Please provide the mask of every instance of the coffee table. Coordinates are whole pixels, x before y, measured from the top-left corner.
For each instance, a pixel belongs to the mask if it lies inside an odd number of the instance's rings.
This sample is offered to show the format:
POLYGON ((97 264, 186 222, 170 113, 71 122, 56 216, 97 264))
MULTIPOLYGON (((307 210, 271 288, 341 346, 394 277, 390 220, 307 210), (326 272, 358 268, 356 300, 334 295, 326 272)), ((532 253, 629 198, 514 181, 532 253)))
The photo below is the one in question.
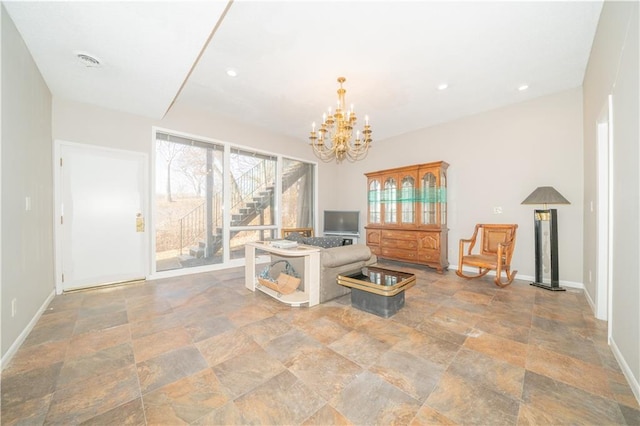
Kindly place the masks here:
POLYGON ((405 304, 405 290, 415 285, 416 279, 414 274, 373 266, 363 268, 361 271, 337 276, 338 284, 352 288, 351 299, 352 306, 364 311, 386 318, 395 314, 405 304))

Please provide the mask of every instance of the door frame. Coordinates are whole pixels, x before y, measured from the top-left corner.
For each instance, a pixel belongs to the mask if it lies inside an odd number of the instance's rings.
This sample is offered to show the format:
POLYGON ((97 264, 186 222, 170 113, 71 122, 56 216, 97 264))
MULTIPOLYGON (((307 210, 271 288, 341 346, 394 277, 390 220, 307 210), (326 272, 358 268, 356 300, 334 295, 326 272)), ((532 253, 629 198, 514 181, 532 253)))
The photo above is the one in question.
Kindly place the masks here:
POLYGON ((613 122, 612 95, 609 94, 596 123, 597 179, 597 207, 596 238, 596 300, 595 313, 596 318, 608 321, 608 336, 611 336, 611 308, 613 287, 612 272, 613 247, 612 243, 613 227, 613 122))
MULTIPOLYGON (((54 176, 54 209, 53 221, 54 245, 55 290, 57 295, 62 294, 64 290, 62 278, 63 269, 62 258, 62 233, 60 229, 60 219, 63 213, 61 208, 62 200, 62 177, 60 164, 63 147, 75 147, 105 152, 115 152, 123 154, 131 154, 137 156, 142 156, 145 164, 145 170, 143 174, 143 178, 142 187, 144 191, 141 197, 144 212, 147 212, 146 216, 150 216, 149 201, 149 158, 148 154, 143 152, 118 149, 103 146, 73 142, 55 139, 54 142, 53 162, 54 176)), ((149 219, 147 222, 147 226, 143 236, 144 257, 141 259, 142 265, 142 270, 145 278, 149 278, 149 261, 150 237, 151 232, 149 219)))

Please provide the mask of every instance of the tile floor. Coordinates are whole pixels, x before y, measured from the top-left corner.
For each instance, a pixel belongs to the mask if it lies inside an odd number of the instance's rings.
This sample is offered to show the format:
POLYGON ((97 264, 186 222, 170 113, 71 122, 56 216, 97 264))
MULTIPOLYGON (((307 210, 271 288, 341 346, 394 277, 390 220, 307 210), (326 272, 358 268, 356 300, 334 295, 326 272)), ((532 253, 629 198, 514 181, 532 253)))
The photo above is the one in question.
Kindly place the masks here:
POLYGON ((550 292, 519 281, 504 289, 497 288, 489 278, 467 281, 450 272, 441 275, 427 269, 391 264, 417 273, 417 285, 406 292, 406 305, 393 318, 385 319, 351 308, 349 296, 311 308, 289 308, 259 292, 245 290, 242 268, 56 296, 2 375, 1 424, 168 425, 191 424, 355 425, 404 424, 546 425, 551 424, 640 425, 640 409, 606 342, 606 323, 594 319, 582 291, 550 292))

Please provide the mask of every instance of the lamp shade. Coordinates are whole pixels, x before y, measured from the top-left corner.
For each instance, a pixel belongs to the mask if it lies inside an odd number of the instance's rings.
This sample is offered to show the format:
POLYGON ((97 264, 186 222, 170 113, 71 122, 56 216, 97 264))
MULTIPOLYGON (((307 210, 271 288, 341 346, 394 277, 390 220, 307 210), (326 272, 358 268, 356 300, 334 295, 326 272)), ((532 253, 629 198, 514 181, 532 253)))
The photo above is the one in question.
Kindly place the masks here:
POLYGON ((521 204, 570 204, 570 202, 564 197, 554 188, 550 186, 543 186, 535 189, 521 204))

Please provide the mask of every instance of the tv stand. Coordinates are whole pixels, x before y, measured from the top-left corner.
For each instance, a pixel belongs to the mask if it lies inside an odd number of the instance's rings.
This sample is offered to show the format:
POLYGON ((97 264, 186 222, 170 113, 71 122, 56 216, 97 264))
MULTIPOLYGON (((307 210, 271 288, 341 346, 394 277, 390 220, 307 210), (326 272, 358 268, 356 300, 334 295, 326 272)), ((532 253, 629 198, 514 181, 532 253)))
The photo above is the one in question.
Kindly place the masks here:
POLYGON ((347 233, 336 233, 326 232, 325 231, 324 236, 339 236, 343 238, 343 245, 347 245, 358 244, 359 234, 347 233))

